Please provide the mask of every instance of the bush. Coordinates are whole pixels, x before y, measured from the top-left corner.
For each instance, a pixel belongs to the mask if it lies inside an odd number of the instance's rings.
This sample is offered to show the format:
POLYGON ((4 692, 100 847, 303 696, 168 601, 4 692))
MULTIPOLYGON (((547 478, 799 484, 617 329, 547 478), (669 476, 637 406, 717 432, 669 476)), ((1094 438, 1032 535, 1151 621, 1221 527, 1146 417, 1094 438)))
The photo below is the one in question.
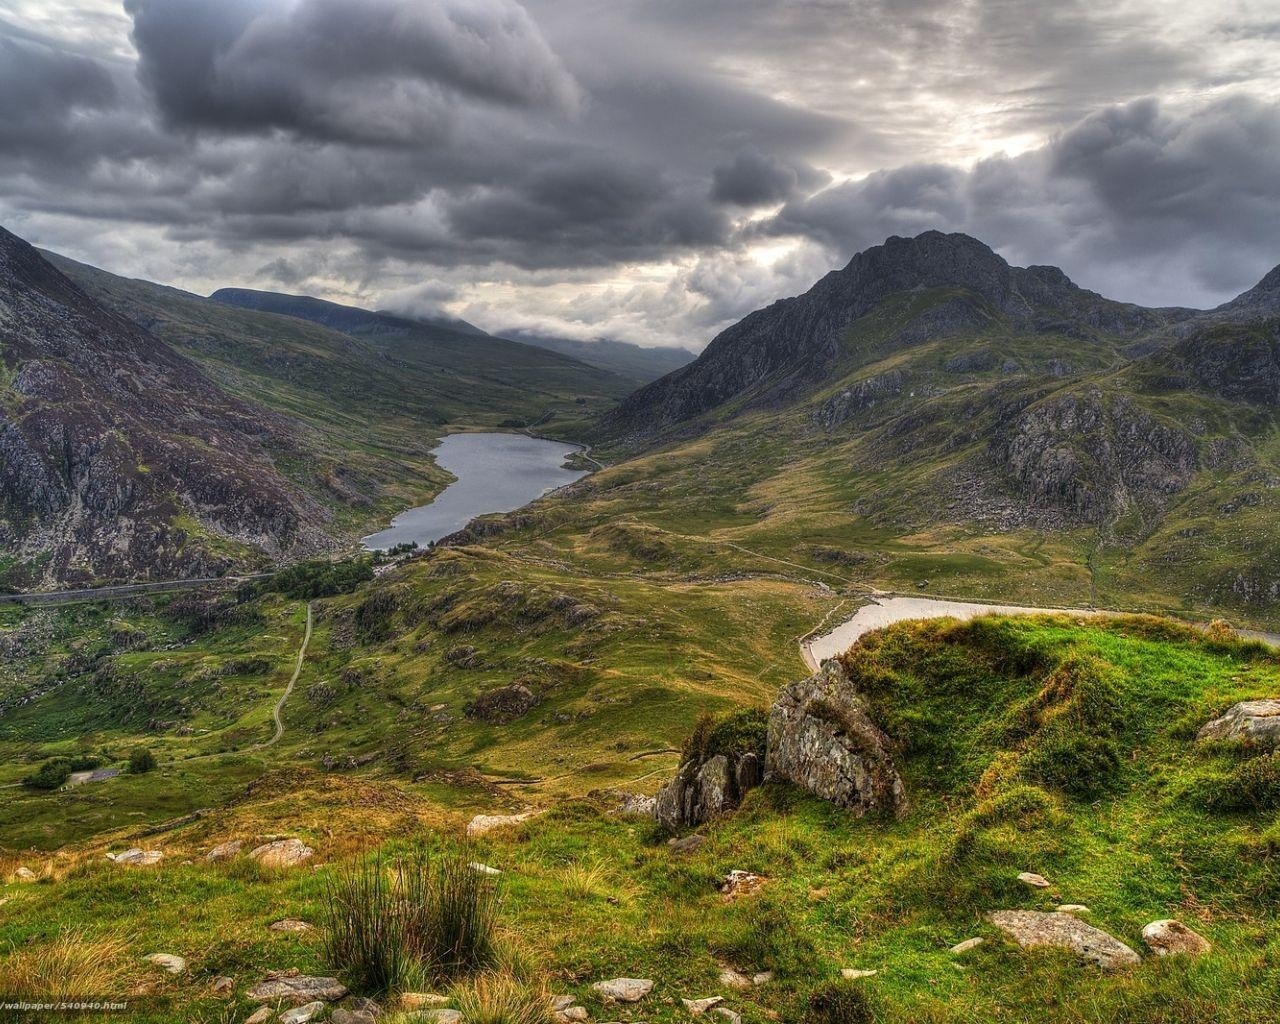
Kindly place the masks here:
POLYGON ((799 1020, 800 1024, 872 1024, 878 1017, 866 992, 851 982, 841 981, 824 983, 812 990, 799 1020))
POLYGON ((37 771, 21 779, 23 785, 37 790, 50 791, 57 789, 64 785, 73 772, 92 770, 100 766, 100 760, 95 757, 82 756, 74 758, 54 758, 43 763, 37 771))
POLYGON ((1209 810, 1237 811, 1262 811, 1280 809, 1280 751, 1266 755, 1254 757, 1240 763, 1230 773, 1205 783, 1200 790, 1201 801, 1209 810))
POLYGON ((763 761, 765 757, 768 725, 768 712, 758 708, 746 708, 718 718, 706 711, 701 712, 691 733, 683 745, 682 763, 702 762, 719 755, 724 755, 732 762, 746 752, 753 752, 763 761))
POLYGON ((352 592, 362 583, 374 578, 370 559, 361 557, 338 562, 316 561, 303 562, 280 571, 262 584, 262 590, 278 592, 298 600, 308 600, 352 592))
POLYGON ((130 774, 141 774, 152 771, 157 765, 156 758, 150 749, 139 747, 132 750, 129 757, 128 770, 130 774))
POLYGON ((497 891, 492 879, 471 869, 465 850, 433 855, 418 847, 407 856, 393 861, 379 854, 358 858, 328 878, 325 885, 326 919, 325 947, 330 962, 358 990, 375 994, 398 988, 445 981, 487 968, 493 962, 497 891))

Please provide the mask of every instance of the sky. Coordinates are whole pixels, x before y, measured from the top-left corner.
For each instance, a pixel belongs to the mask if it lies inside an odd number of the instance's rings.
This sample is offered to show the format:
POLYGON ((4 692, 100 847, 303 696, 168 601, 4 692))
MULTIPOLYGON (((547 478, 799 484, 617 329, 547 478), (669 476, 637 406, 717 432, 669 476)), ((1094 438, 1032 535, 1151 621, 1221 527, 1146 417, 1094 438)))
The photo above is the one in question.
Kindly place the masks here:
POLYGON ((0 223, 31 241, 111 271, 204 292, 240 285, 469 320, 484 328, 699 348, 750 310, 809 288, 820 276, 887 237, 935 229, 975 234, 1014 264, 1057 264, 1082 286, 1142 304, 1213 306, 1248 288, 1280 261, 1280 5, 1267 0, 524 0, 0 0, 0 223))

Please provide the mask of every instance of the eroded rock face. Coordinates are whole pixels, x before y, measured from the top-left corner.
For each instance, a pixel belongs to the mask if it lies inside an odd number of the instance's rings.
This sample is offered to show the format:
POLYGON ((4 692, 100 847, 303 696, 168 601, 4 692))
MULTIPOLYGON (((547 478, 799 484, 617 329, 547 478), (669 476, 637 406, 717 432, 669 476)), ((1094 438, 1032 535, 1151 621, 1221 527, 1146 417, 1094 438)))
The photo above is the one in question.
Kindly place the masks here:
POLYGON ((703 762, 691 761, 681 766, 674 779, 659 790, 654 803, 654 816, 664 827, 674 830, 702 824, 738 807, 745 792, 760 783, 759 757, 749 752, 741 755, 733 765, 725 755, 717 755, 703 762))
POLYGON ((769 721, 765 778, 782 778, 860 815, 870 811, 888 811, 900 816, 907 807, 905 788, 892 760, 890 740, 870 718, 864 702, 842 668, 832 660, 815 675, 786 687, 773 705, 769 721))
POLYGON ((1030 948, 1050 946, 1069 949, 1104 969, 1109 970, 1140 963, 1140 958, 1135 951, 1113 936, 1080 920, 1071 914, 1017 910, 1003 910, 988 914, 988 920, 1003 931, 1021 947, 1030 948))
POLYGON ((1221 716, 1209 722, 1200 729, 1197 738, 1201 740, 1240 740, 1273 747, 1280 746, 1280 698, 1270 698, 1237 703, 1221 716))

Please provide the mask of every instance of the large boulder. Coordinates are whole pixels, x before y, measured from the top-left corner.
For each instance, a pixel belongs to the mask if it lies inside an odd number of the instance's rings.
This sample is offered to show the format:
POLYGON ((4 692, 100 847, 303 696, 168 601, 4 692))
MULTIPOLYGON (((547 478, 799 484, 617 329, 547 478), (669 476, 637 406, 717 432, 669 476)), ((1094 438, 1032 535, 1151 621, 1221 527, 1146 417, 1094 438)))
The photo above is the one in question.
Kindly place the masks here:
POLYGON ((860 815, 870 811, 884 810, 899 815, 905 812, 907 804, 904 784, 893 762, 891 741, 870 717, 864 701, 839 663, 829 660, 817 674, 786 687, 774 703, 769 718, 765 777, 784 779, 860 815))
POLYGON ((255 1002, 286 1002, 294 1006, 302 1006, 316 1001, 327 1002, 339 1000, 348 993, 346 987, 335 978, 303 975, 294 968, 283 971, 270 972, 264 980, 248 990, 245 994, 248 999, 255 1002))
POLYGON ((760 783, 759 760, 756 754, 750 752, 740 755, 734 763, 721 753, 701 762, 692 760, 680 766, 675 777, 660 790, 655 798, 653 814, 661 825, 673 831, 702 824, 738 807, 746 790, 760 783))
POLYGON ((1140 963, 1140 958, 1134 950, 1113 936, 1080 920, 1071 914, 1018 910, 1003 910, 988 914, 988 920, 1023 948, 1054 947, 1069 949, 1100 967, 1109 970, 1140 963))
POLYGON ((266 867, 283 868, 296 866, 313 856, 314 852, 311 848, 298 839, 290 838, 266 843, 257 847, 250 852, 249 857, 266 867))
POLYGON ((1158 956, 1191 955, 1200 955, 1211 951, 1211 945, 1205 938, 1177 920, 1171 919, 1163 919, 1152 922, 1143 928, 1142 934, 1144 940, 1153 953, 1158 956))
POLYGON ((1239 740, 1270 747, 1280 747, 1280 699, 1272 698, 1241 702, 1234 705, 1221 716, 1205 724, 1199 731, 1197 738, 1201 740, 1239 740))

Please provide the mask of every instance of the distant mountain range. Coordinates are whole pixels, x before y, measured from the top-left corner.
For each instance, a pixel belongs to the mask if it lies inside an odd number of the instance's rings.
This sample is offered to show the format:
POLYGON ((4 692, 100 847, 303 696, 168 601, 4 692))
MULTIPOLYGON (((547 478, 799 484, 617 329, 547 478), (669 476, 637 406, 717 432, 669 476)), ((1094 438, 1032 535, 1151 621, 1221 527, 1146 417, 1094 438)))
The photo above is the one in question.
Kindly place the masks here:
POLYGON ((642 385, 674 371, 692 362, 696 355, 687 349, 672 346, 658 347, 646 347, 605 338, 586 341, 544 335, 517 329, 501 331, 502 336, 557 352, 610 371, 642 385))

